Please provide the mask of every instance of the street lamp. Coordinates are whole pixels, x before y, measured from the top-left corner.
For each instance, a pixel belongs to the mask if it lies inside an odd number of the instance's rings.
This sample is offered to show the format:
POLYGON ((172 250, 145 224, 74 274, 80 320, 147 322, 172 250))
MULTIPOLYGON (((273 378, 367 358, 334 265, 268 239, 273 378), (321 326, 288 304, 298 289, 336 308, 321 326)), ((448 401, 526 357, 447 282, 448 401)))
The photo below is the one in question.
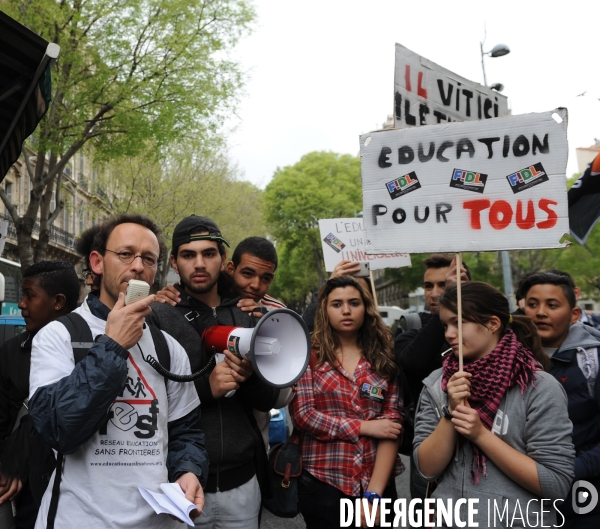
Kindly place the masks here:
MULTIPOLYGON (((501 256, 503 276, 504 290, 505 295, 508 299, 511 312, 515 310, 513 291, 512 272, 510 262, 509 252, 505 250, 500 252, 501 256)), ((485 40, 485 36, 483 41, 480 42, 481 59, 484 81, 484 85, 487 86, 487 81, 484 62, 484 56, 488 55, 492 57, 501 57, 507 55, 510 51, 509 47, 504 44, 499 44, 495 46, 488 52, 483 52, 483 47, 485 40)), ((504 87, 501 83, 496 83, 490 87, 500 93, 504 87)))
POLYGON ((484 85, 488 87, 487 82, 485 69, 484 62, 484 56, 488 55, 492 57, 501 57, 506 55, 511 52, 509 48, 506 44, 499 44, 495 46, 491 51, 487 52, 483 52, 483 46, 485 39, 481 43, 480 41, 481 61, 484 79, 484 85))

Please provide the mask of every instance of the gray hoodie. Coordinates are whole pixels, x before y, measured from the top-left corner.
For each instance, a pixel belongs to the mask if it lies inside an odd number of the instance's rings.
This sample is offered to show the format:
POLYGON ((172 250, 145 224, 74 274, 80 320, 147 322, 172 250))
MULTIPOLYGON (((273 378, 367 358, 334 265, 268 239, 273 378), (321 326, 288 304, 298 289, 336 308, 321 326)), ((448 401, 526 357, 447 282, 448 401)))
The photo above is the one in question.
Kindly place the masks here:
MULTIPOLYGON (((522 396, 518 384, 509 389, 502 400, 494 420, 493 433, 513 448, 535 460, 542 490, 542 499, 552 500, 566 498, 573 479, 574 451, 571 439, 571 423, 568 418, 566 393, 549 373, 538 371, 534 387, 528 386, 522 396)), ((470 442, 461 439, 449 464, 440 476, 423 477, 429 481, 436 479, 438 483, 432 497, 445 499, 478 498, 477 511, 474 521, 479 523, 479 527, 530 527, 540 527, 542 505, 537 496, 520 486, 498 469, 490 459, 486 461, 486 476, 480 475, 478 484, 473 482, 470 471, 474 453, 470 442), (499 513, 508 505, 508 510, 502 514, 494 514, 494 501, 499 513), (523 517, 519 516, 519 506, 523 517)), ((414 461, 418 469, 418 452, 421 444, 435 429, 442 418, 441 408, 448 403, 447 394, 441 389, 442 369, 438 369, 424 380, 424 388, 417 407, 414 442, 414 461)), ((543 505, 545 526, 561 525, 564 520, 552 510, 552 501, 545 501, 543 505)), ((562 505, 560 501, 555 504, 560 509, 562 505)), ((461 519, 468 519, 463 511, 461 519)))

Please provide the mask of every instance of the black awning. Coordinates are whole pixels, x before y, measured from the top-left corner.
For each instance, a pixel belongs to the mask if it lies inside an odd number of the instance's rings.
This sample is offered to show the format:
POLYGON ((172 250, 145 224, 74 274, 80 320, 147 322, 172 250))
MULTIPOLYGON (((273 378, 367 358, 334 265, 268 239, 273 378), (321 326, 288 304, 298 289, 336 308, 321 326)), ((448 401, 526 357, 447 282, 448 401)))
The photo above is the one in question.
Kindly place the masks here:
POLYGON ((24 140, 31 135, 47 110, 51 99, 51 88, 50 65, 58 56, 59 48, 56 44, 51 44, 0 11, 0 183, 4 178, 7 172, 20 155, 24 140))

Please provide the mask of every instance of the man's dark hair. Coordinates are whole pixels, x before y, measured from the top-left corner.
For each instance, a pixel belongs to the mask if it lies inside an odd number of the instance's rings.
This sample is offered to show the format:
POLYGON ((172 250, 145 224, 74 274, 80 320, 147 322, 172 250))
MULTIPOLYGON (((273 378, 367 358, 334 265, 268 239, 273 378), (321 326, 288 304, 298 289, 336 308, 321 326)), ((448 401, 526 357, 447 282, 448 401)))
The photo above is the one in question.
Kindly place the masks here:
POLYGON ((42 261, 32 265, 23 272, 23 279, 31 277, 36 279, 40 287, 45 291, 48 296, 55 296, 62 293, 66 299, 66 307, 71 311, 77 308, 80 290, 80 283, 73 266, 65 261, 54 260, 42 261))
POLYGON ((89 269, 90 267, 89 255, 93 250, 100 251, 104 249, 98 248, 94 245, 95 238, 101 229, 101 225, 95 225, 83 231, 78 239, 76 239, 74 247, 75 251, 83 257, 85 261, 85 267, 89 269))
MULTIPOLYGON (((441 253, 435 253, 424 259, 423 263, 427 269, 433 268, 436 269, 450 267, 454 256, 452 255, 441 253)), ((470 281, 472 279, 470 270, 467 264, 463 261, 462 263, 466 271, 467 276, 470 281)))
POLYGON ((138 214, 123 213, 115 217, 110 218, 98 226, 96 226, 97 230, 92 244, 91 249, 97 251, 103 255, 106 253, 106 244, 113 230, 119 225, 127 223, 131 223, 140 225, 150 230, 158 238, 160 256, 164 255, 166 251, 166 247, 162 237, 161 230, 156 223, 144 215, 138 214))
POLYGON ((574 282, 570 275, 566 275, 546 272, 544 273, 531 274, 524 279, 520 287, 520 292, 525 299, 529 291, 534 286, 548 284, 560 287, 571 308, 576 307, 576 298, 574 290, 574 282))
POLYGON ((572 276, 567 272, 556 269, 552 269, 547 271, 547 273, 553 274, 557 275, 562 276, 568 279, 570 286, 574 289, 576 286, 575 282, 572 276))
POLYGON ((438 269, 441 268, 450 267, 453 257, 447 254, 438 253, 434 254, 423 260, 423 263, 427 269, 432 268, 438 269))
POLYGON ((278 259, 276 250, 272 242, 265 238, 254 236, 242 240, 237 246, 232 256, 232 262, 236 268, 240 263, 244 254, 248 254, 252 256, 267 262, 273 263, 276 269, 278 265, 278 259))

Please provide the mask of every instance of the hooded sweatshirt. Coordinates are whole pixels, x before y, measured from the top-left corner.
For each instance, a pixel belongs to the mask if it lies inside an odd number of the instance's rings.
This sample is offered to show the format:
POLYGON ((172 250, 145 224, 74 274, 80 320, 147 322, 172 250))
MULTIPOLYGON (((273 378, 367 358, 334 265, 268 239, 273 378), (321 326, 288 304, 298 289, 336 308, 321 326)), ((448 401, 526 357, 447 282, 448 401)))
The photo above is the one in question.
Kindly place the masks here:
MULTIPOLYGON (((424 476, 427 481, 437 480, 438 485, 433 494, 433 498, 452 499, 452 506, 460 498, 480 499, 474 507, 478 510, 473 519, 482 527, 535 527, 561 525, 564 519, 554 509, 553 501, 557 500, 555 505, 562 513, 564 502, 560 501, 567 495, 572 482, 574 453, 571 437, 571 424, 567 415, 567 399, 556 380, 548 373, 537 371, 534 386, 529 385, 522 395, 519 385, 512 386, 504 396, 495 417, 492 432, 513 448, 535 460, 542 492, 543 505, 537 496, 519 485, 500 470, 489 458, 486 462, 486 474, 475 484, 470 471, 474 453, 471 443, 460 437, 453 458, 440 476, 424 476), (542 524, 541 510, 545 511, 542 524), (523 514, 523 518, 519 518, 519 509, 523 514)), ((441 388, 443 368, 435 371, 423 381, 425 386, 419 400, 416 416, 414 443, 414 463, 419 466, 418 454, 421 443, 432 433, 443 418, 442 407, 448 404, 448 396, 441 388)), ((467 520, 463 505, 461 520, 467 520)))
MULTIPOLYGON (((600 386, 598 382, 598 351, 600 351, 600 331, 581 323, 571 325, 567 337, 551 358, 552 365, 551 373, 559 382, 567 393, 569 418, 573 424, 573 442, 576 451, 575 468, 575 480, 588 480, 600 491, 600 386), (596 384, 592 386, 586 378, 596 378, 596 384)), ((577 516, 571 509, 571 496, 566 499, 567 508, 567 517, 577 516)), ((600 504, 589 514, 600 516, 600 504)))
MULTIPOLYGON (((280 390, 266 385, 253 373, 231 397, 214 398, 210 387, 209 378, 214 367, 213 363, 205 374, 194 381, 201 403, 201 418, 198 424, 205 434, 206 447, 209 457, 209 475, 206 492, 224 491, 239 487, 257 474, 263 496, 268 494, 269 486, 266 477, 267 460, 263 442, 252 412, 252 407, 266 413, 275 405, 280 390)), ((173 336, 187 352, 193 374, 205 367, 213 357, 212 352, 206 352, 201 342, 202 332, 213 325, 233 325, 246 328, 253 326, 250 317, 236 306, 240 297, 229 297, 220 290, 221 302, 218 307, 213 308, 193 298, 177 285, 182 301, 175 307, 167 304, 155 303, 151 305, 153 312, 147 318, 148 323, 157 327, 173 336)))

